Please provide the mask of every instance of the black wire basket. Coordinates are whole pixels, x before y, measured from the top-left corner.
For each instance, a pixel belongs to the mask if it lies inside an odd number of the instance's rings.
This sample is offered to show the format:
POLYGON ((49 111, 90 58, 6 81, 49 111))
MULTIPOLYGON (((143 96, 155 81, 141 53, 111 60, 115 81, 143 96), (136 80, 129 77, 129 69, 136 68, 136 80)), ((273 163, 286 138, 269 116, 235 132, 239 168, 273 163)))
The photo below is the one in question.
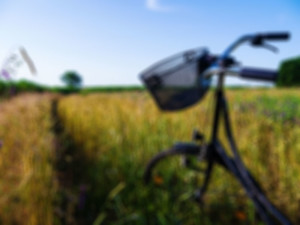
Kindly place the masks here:
POLYGON ((204 59, 208 57, 208 50, 201 48, 197 48, 180 53, 172 56, 153 65, 141 73, 141 79, 154 98, 156 102, 161 110, 171 111, 183 109, 194 104, 203 98, 210 86, 211 80, 203 77, 201 72, 205 70, 207 66, 204 59))

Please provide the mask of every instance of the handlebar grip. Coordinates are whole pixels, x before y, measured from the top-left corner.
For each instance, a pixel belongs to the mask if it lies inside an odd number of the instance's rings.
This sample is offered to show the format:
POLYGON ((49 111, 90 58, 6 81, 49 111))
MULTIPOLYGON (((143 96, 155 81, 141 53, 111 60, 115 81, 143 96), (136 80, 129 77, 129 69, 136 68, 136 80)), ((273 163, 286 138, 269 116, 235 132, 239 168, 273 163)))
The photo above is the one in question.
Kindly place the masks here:
POLYGON ((271 33, 259 34, 260 37, 265 40, 287 40, 291 37, 290 36, 289 32, 273 32, 275 33, 271 33))
POLYGON ((276 81, 278 75, 277 71, 264 69, 254 68, 245 67, 240 71, 240 75, 242 78, 246 78, 259 80, 266 81, 276 81))

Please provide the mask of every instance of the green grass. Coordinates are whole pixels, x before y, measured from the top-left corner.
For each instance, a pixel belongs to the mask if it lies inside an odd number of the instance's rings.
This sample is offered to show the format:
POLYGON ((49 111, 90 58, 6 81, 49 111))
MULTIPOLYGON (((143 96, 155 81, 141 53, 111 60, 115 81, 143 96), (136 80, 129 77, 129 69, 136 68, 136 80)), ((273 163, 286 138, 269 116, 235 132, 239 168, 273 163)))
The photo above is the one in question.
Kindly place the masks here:
MULTIPOLYGON (((247 216, 248 223, 256 224, 253 214, 253 207, 247 200, 239 185, 230 175, 226 175, 221 169, 216 169, 213 175, 213 181, 207 195, 205 208, 201 211, 196 203, 189 199, 193 192, 201 183, 201 179, 194 173, 181 168, 179 160, 170 160, 160 165, 157 171, 163 178, 163 184, 146 186, 142 182, 143 169, 150 158, 161 149, 168 147, 177 140, 189 140, 191 132, 194 127, 207 132, 211 129, 206 124, 211 121, 211 114, 204 115, 211 106, 211 93, 202 104, 189 110, 168 114, 159 112, 147 95, 136 93, 126 93, 121 95, 117 94, 105 94, 82 96, 73 96, 63 99, 59 105, 60 116, 70 137, 81 151, 86 161, 87 168, 85 184, 90 187, 91 203, 95 209, 95 214, 106 224, 200 224, 218 224, 245 223, 236 218, 235 214, 241 209, 247 216), (79 106, 89 105, 89 107, 77 107, 79 106)), ((231 103, 233 126, 242 155, 247 165, 251 168, 271 197, 279 207, 295 219, 297 210, 297 203, 294 199, 298 192, 297 187, 299 183, 299 165, 298 161, 299 145, 297 138, 299 127, 270 117, 263 110, 273 111, 273 104, 285 104, 291 95, 296 96, 294 91, 261 89, 263 90, 243 90, 229 91, 228 96, 231 103)), ((93 207, 87 205, 87 209, 93 207)), ((300 100, 295 96, 296 101, 300 100)))
MULTIPOLYGON (((48 224, 136 224, 140 225, 147 224, 259 224, 253 206, 238 183, 220 167, 215 167, 210 185, 202 207, 192 200, 193 192, 202 184, 203 176, 182 167, 180 159, 175 157, 160 163, 154 173, 156 179, 149 185, 143 184, 143 174, 145 166, 151 157, 161 150, 168 147, 177 141, 190 141, 192 130, 196 128, 205 133, 208 140, 211 129, 213 102, 213 93, 209 92, 203 101, 192 108, 174 113, 165 113, 158 110, 153 101, 146 92, 134 91, 122 92, 79 94, 49 98, 34 97, 34 104, 30 104, 28 97, 22 96, 1 103, 0 107, 9 107, 9 111, 3 111, 0 123, 4 128, 0 133, 6 145, 5 154, 11 153, 10 157, 19 160, 11 161, 5 167, 0 163, 0 175, 9 170, 12 177, 18 176, 18 180, 13 180, 5 176, 1 176, 0 191, 6 186, 10 186, 25 179, 28 173, 15 169, 27 158, 27 171, 32 171, 34 179, 27 181, 27 189, 18 194, 28 196, 38 193, 34 200, 26 197, 27 201, 15 202, 14 198, 8 199, 2 207, 11 205, 25 208, 24 220, 14 220, 13 208, 9 208, 10 214, 0 209, 0 223, 7 224, 41 224, 37 222, 28 222, 27 218, 44 218, 41 213, 31 209, 47 207, 48 224), (31 151, 33 144, 35 157, 40 160, 30 163, 31 151), (15 151, 8 151, 19 139, 25 146, 16 144, 15 151), (53 200, 45 200, 44 190, 55 195, 47 195, 53 200), (47 165, 47 170, 41 169, 43 165, 47 165), (49 184, 46 188, 43 184, 49 184)), ((246 164, 258 179, 274 203, 296 222, 300 219, 298 211, 300 175, 300 132, 298 106, 300 98, 296 89, 289 90, 279 89, 226 90, 229 103, 234 134, 242 156, 246 164)), ((3 153, 0 153, 0 162, 6 162, 3 153)), ((225 140, 221 131, 220 139, 225 140)))

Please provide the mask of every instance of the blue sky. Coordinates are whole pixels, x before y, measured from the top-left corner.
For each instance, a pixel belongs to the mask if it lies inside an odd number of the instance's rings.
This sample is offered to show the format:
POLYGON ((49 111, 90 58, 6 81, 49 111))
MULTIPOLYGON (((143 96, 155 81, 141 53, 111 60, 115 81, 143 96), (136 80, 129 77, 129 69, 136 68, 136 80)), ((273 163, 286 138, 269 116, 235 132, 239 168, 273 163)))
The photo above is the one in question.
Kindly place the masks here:
MULTIPOLYGON (((15 47, 20 45, 25 47, 34 61, 38 71, 38 76, 31 76, 24 67, 14 79, 25 78, 45 84, 54 85, 61 84, 60 77, 67 70, 74 70, 82 75, 86 86, 97 85, 114 85, 141 84, 138 76, 139 72, 158 60, 177 52, 199 46, 207 46, 212 53, 220 53, 230 43, 243 34, 261 31, 290 31, 292 35, 291 41, 275 44, 281 49, 277 55, 265 50, 258 50, 245 46, 234 55, 245 65, 269 68, 277 68, 282 59, 300 55, 300 2, 296 0, 269 0, 261 1, 257 0, 247 1, 229 0, 223 1, 181 0, 49 0, 0 0, 0 59, 4 59, 15 47)), ((236 83, 236 80, 228 80, 232 83, 236 83)))

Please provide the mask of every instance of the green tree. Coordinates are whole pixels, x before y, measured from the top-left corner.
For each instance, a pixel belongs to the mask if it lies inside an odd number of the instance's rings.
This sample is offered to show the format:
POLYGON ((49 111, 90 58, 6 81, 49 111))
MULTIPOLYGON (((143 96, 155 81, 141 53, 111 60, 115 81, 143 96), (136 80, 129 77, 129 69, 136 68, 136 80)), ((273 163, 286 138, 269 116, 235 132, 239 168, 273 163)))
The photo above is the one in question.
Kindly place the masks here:
POLYGON ((277 80, 277 86, 282 87, 300 86, 300 57, 296 57, 294 58, 288 59, 282 62, 280 66, 278 79, 277 80))
POLYGON ((68 71, 64 73, 61 78, 64 83, 69 87, 72 88, 80 88, 82 83, 82 79, 80 75, 76 72, 72 71, 68 71))

